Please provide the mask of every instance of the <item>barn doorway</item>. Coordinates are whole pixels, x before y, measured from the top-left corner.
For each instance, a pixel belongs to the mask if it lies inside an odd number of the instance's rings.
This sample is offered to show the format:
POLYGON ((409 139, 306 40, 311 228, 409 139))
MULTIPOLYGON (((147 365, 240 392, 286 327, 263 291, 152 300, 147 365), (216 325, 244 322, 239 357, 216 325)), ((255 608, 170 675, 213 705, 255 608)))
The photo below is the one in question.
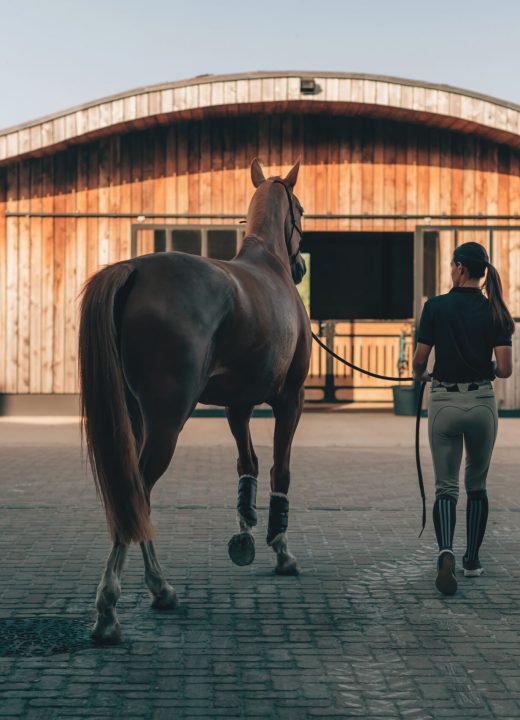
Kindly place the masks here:
POLYGON ((310 254, 311 262, 310 289, 310 303, 311 317, 316 320, 340 319, 345 320, 389 320, 413 318, 413 233, 341 232, 304 232, 301 250, 310 254))
MULTIPOLYGON (((414 234, 405 232, 304 232, 302 250, 310 255, 310 313, 314 329, 339 355, 370 371, 386 375, 396 376, 399 368, 410 368, 413 342, 414 234)), ((317 347, 313 347, 306 397, 310 401, 357 403, 374 407, 386 407, 391 403, 392 395, 390 384, 352 371, 332 358, 317 347)))

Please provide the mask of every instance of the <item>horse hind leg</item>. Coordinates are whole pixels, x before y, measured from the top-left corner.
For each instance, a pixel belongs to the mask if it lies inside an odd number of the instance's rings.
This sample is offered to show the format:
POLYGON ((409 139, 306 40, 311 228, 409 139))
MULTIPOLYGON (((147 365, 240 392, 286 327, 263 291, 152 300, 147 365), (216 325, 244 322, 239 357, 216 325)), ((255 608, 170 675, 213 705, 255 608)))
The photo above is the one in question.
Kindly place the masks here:
POLYGON ((282 575, 295 575, 299 573, 299 567, 296 559, 289 550, 287 535, 289 508, 288 492, 290 483, 290 457, 293 438, 300 418, 303 406, 303 389, 292 393, 285 392, 273 406, 275 418, 274 449, 274 463, 271 469, 271 493, 269 511, 267 542, 272 548, 276 555, 276 562, 275 573, 282 575))
MULTIPOLYGON (((145 419, 146 436, 140 459, 140 469, 149 499, 153 486, 166 470, 172 459, 183 422, 172 421, 171 418, 166 419, 162 413, 148 413, 145 419)), ((157 556, 153 541, 141 542, 141 548, 145 569, 145 583, 153 597, 152 608, 163 610, 174 609, 177 605, 177 596, 173 587, 167 582, 157 556)))
POLYGON ((252 530, 257 523, 256 504, 256 499, 258 468, 258 461, 252 445, 249 426, 253 406, 246 407, 227 407, 226 412, 230 428, 236 441, 239 455, 237 462, 237 469, 239 477, 237 505, 237 516, 239 528, 239 532, 232 537, 228 544, 228 551, 231 561, 240 566, 250 565, 253 561, 255 556, 255 544, 252 530))
POLYGON ((110 553, 100 582, 98 586, 96 598, 97 619, 91 633, 92 640, 99 644, 114 644, 121 641, 121 634, 120 627, 116 612, 116 605, 121 593, 121 575, 128 550, 128 546, 115 542, 110 553))
POLYGON ((152 607, 161 610, 175 609, 177 606, 177 597, 174 589, 166 580, 156 554, 155 547, 152 541, 141 543, 141 547, 145 568, 145 582, 153 598, 152 607))

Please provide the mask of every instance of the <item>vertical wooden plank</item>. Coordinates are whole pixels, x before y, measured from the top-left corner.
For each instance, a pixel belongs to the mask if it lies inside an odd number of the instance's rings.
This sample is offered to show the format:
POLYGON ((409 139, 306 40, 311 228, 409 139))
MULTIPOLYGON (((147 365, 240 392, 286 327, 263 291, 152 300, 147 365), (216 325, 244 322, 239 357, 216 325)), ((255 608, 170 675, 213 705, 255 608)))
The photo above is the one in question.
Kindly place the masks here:
MULTIPOLYGON (((65 353, 65 237, 66 231, 65 218, 56 216, 54 226, 54 267, 53 290, 53 320, 54 332, 53 355, 53 393, 63 393, 65 389, 65 369, 64 365, 65 353)), ((54 174, 55 182, 54 213, 65 213, 66 166, 65 153, 61 152, 54 156, 55 168, 54 174)))
POLYGON ((418 160, 417 153, 417 129, 415 125, 408 125, 406 131, 406 214, 413 215, 417 214, 417 176, 418 172, 417 167, 418 160))
POLYGON ((177 213, 189 213, 188 170, 188 123, 182 122, 176 126, 177 136, 177 213))
MULTIPOLYGON (((78 294, 77 261, 77 247, 76 226, 77 220, 73 218, 66 218, 64 225, 65 229, 64 246, 65 250, 64 271, 64 287, 65 297, 64 320, 65 325, 64 332, 64 392, 69 393, 78 392, 77 377, 78 310, 77 298, 78 294)), ((77 162, 77 148, 71 148, 64 155, 65 167, 64 208, 68 215, 76 212, 77 162)))
MULTIPOLYGON (((309 115, 304 115, 301 120, 303 124, 304 150, 304 157, 302 183, 304 190, 303 204, 307 214, 316 214, 315 179, 317 158, 316 160, 316 146, 315 142, 313 118, 309 115)), ((309 231, 314 230, 316 222, 307 220, 305 228, 309 231)))
POLYGON ((259 129, 258 116, 255 115, 247 119, 245 132, 246 138, 246 156, 245 189, 246 209, 249 205, 249 203, 255 189, 251 181, 250 166, 254 158, 259 156, 259 129))
MULTIPOLYGON (((109 187, 110 179, 110 138, 103 138, 99 140, 98 189, 98 211, 100 214, 108 214, 110 207, 109 187)), ((106 266, 110 261, 109 219, 105 217, 100 217, 98 221, 98 267, 106 266)))
MULTIPOLYGON (((509 232, 503 260, 499 270, 502 280, 507 287, 506 297, 510 305, 510 310, 514 317, 520 318, 520 231, 509 232)), ((509 193, 509 214, 520 215, 520 151, 511 151, 508 195, 509 193)), ((516 376, 516 381, 519 395, 520 393, 520 377, 516 376)), ((520 326, 517 330, 517 335, 520 335, 520 326)), ((520 407, 520 398, 516 407, 520 407)), ((515 220, 515 224, 520 224, 515 220)))
MULTIPOLYGON (((451 214, 456 215, 464 214, 464 193, 463 188, 464 158, 462 140, 462 136, 457 133, 452 133, 451 152, 451 214)), ((457 221, 454 221, 454 224, 461 224, 457 221)))
POLYGON ((131 212, 137 215, 142 214, 142 175, 143 171, 142 154, 142 146, 139 133, 133 132, 130 137, 130 162, 131 184, 130 192, 131 212))
POLYGON ((234 212, 235 208, 235 195, 234 172, 235 159, 234 140, 234 135, 232 127, 233 118, 229 117, 224 125, 223 142, 224 140, 223 151, 223 192, 222 205, 224 214, 230 214, 234 212))
POLYGON ((468 215, 475 215, 475 138, 472 136, 465 135, 463 146, 464 167, 463 174, 463 214, 468 215))
MULTIPOLYGON (((131 190, 132 186, 131 163, 131 145, 128 135, 123 135, 120 139, 120 212, 125 213, 132 213, 132 194, 131 190)), ((131 257, 131 225, 135 220, 125 221, 121 220, 119 223, 120 231, 120 242, 119 259, 122 260, 131 257)))
MULTIPOLYGON (((351 213, 351 145, 352 123, 349 118, 339 118, 339 132, 340 136, 339 143, 339 158, 338 162, 339 166, 338 185, 338 214, 346 215, 351 213)), ((347 220, 340 220, 337 227, 342 230, 348 230, 351 223, 347 220)))
MULTIPOLYGON (((187 175, 188 211, 191 215, 200 213, 200 123, 191 123, 188 125, 187 138, 187 175)), ((230 117, 225 127, 228 127, 228 123, 233 121, 230 117)))
POLYGON ((429 204, 429 179, 430 174, 429 169, 429 139, 428 128, 419 127, 417 135, 418 139, 417 152, 417 212, 426 216, 430 215, 429 204))
MULTIPOLYGON (((18 303, 19 323, 18 346, 18 366, 17 393, 28 393, 30 386, 30 308, 31 290, 30 286, 31 276, 31 246, 30 237, 31 231, 30 220, 27 216, 19 219, 19 230, 18 241, 19 245, 18 268, 18 303)), ((28 212, 30 207, 29 197, 30 193, 30 160, 23 160, 20 165, 19 186, 19 212, 28 212)))
POLYGON ((211 181, 212 172, 211 161, 211 140, 210 133, 211 121, 207 119, 203 119, 200 124, 200 187, 199 191, 200 205, 200 211, 206 213, 211 213, 212 186, 211 181))
MULTIPOLYGON (((396 166, 397 152, 396 148, 399 140, 398 127, 394 122, 386 122, 384 128, 384 159, 383 184, 384 186, 382 212, 385 214, 396 214, 396 166)), ((396 226, 395 220, 391 221, 386 220, 382 224, 386 231, 395 230, 396 226)))
MULTIPOLYGON (((350 202, 351 210, 351 214, 356 215, 360 214, 362 210, 362 157, 361 134, 362 123, 358 117, 352 119, 351 167, 351 198, 350 202)), ((361 222, 355 221, 350 229, 352 230, 361 228, 361 222)))
POLYGON ((7 278, 7 220, 5 216, 5 212, 7 207, 7 173, 5 168, 0 168, 0 347, 3 349, 0 353, 0 393, 6 392, 6 371, 7 349, 6 318, 7 278))
POLYGON ((440 171, 439 175, 440 191, 440 198, 439 213, 449 215, 451 212, 451 179, 452 175, 451 170, 451 134, 446 131, 442 131, 439 136, 440 148, 440 171))
MULTIPOLYGON (((30 393, 42 393, 42 327, 41 323, 42 317, 42 277, 43 255, 43 230, 41 218, 31 218, 30 246, 30 278, 30 368, 29 389, 30 393)), ((34 158, 31 163, 30 190, 30 212, 39 212, 43 211, 43 191, 42 158, 34 158)))
MULTIPOLYGON (((42 251, 42 298, 41 321, 42 330, 41 373, 42 393, 53 393, 54 322, 54 230, 55 222, 52 217, 45 217, 42 221, 43 246, 42 251)), ((42 211, 48 214, 52 214, 54 210, 54 155, 43 156, 42 163, 42 211)))
MULTIPOLYGON (((396 214, 406 214, 406 161, 407 145, 406 126, 396 125, 396 129, 394 137, 395 141, 395 210, 396 214)), ((406 221, 399 221, 395 229, 404 230, 409 229, 406 221)))
MULTIPOLYGON (((383 214, 386 212, 385 201, 386 162, 385 153, 385 141, 384 134, 387 129, 382 120, 374 120, 373 153, 373 179, 372 206, 369 210, 365 204, 363 212, 377 214, 383 214)), ((384 223, 381 219, 372 221, 372 230, 382 230, 388 222, 384 223)))
POLYGON ((143 167, 142 182, 142 211, 145 216, 154 212, 155 192, 155 184, 153 175, 154 171, 154 157, 153 134, 153 130, 139 132, 139 139, 142 146, 143 167))
MULTIPOLYGON (((109 194, 109 212, 116 214, 122 212, 121 205, 121 135, 115 135, 109 138, 109 165, 110 171, 108 192, 109 194)), ((110 262, 115 262, 121 259, 121 220, 117 218, 110 218, 108 222, 109 256, 110 262)))
MULTIPOLYGON (((247 135, 245 129, 244 118, 234 118, 233 127, 234 157, 234 213, 246 214, 247 208, 246 198, 247 196, 247 187, 246 183, 249 165, 246 155, 247 135)), ((203 161, 202 138, 201 138, 201 165, 203 161)), ((202 208, 202 196, 200 203, 202 208)))
MULTIPOLYGON (((373 210, 374 182, 374 160, 375 130, 373 122, 365 120, 362 125, 361 142, 362 179, 361 198, 361 212, 364 214, 372 214, 373 210)), ((373 227, 373 221, 369 220, 361 220, 361 230, 370 231, 373 227)))
MULTIPOLYGON (((339 127, 338 118, 333 117, 329 119, 330 126, 330 130, 328 138, 327 159, 327 167, 328 171, 327 176, 327 205, 326 212, 333 215, 338 214, 339 202, 339 127)), ((329 230, 333 230, 337 229, 337 221, 335 220, 327 223, 329 230)))
POLYGON ((154 166, 153 170, 154 188, 154 212, 160 214, 166 212, 166 129, 163 127, 157 127, 153 133, 153 140, 154 156, 153 160, 154 166))
POLYGON ((222 213, 223 189, 223 147, 222 124, 221 119, 211 123, 210 127, 211 161, 211 166, 213 170, 211 174, 211 214, 222 213))
POLYGON ((177 143, 175 126, 172 124, 167 127, 166 136, 166 211, 173 214, 177 212, 177 143))
POLYGON ((429 135, 429 208, 429 215, 434 216, 439 214, 440 208, 440 154, 440 140, 438 128, 430 128, 428 133, 429 135))
MULTIPOLYGON (((18 303, 19 293, 18 276, 19 258, 18 219, 10 218, 7 222, 7 234, 6 271, 7 278, 6 297, 6 345, 5 349, 6 363, 6 385, 5 389, 7 393, 16 393, 18 389, 17 381, 18 367, 18 344, 19 326, 18 303)), ((17 212, 19 203, 19 164, 14 164, 7 167, 7 211, 17 212)))
MULTIPOLYGON (((78 218, 76 225, 76 249, 77 307, 79 313, 80 295, 87 278, 87 268, 88 222, 86 218, 78 218)), ((88 181, 88 146, 82 144, 77 149, 77 173, 76 196, 76 209, 79 214, 87 213, 88 181)))
MULTIPOLYGON (((327 212, 328 202, 327 172, 328 150, 328 130, 329 124, 327 118, 323 118, 319 116, 312 116, 312 123, 314 126, 314 140, 316 147, 316 158, 314 182, 315 182, 315 213, 322 214, 327 212)), ((327 224, 323 223, 324 229, 327 229, 327 224)))
POLYGON ((269 159, 268 163, 270 168, 270 175, 281 175, 282 169, 282 137, 281 116, 278 114, 274 114, 269 117, 269 159))
MULTIPOLYGON (((99 212, 99 195, 98 191, 99 177, 99 143, 95 142, 88 146, 88 179, 87 202, 87 212, 90 214, 95 214, 99 212)), ((87 222, 87 278, 96 272, 99 266, 98 253, 98 224, 99 222, 97 218, 89 218, 87 222)))

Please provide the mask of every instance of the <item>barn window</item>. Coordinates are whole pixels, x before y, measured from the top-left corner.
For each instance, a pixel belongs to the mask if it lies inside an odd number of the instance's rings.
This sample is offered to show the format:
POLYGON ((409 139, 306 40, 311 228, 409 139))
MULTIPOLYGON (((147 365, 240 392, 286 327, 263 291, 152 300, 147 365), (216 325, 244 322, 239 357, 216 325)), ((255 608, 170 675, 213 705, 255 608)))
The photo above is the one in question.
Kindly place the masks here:
POLYGON ((181 230, 172 230, 172 250, 197 255, 201 255, 202 244, 201 239, 201 230, 189 230, 183 229, 181 230))
POLYGON ((229 260, 235 256, 237 248, 237 234, 235 230, 225 229, 227 230, 207 230, 207 237, 208 249, 207 251, 208 257, 225 260, 229 260))

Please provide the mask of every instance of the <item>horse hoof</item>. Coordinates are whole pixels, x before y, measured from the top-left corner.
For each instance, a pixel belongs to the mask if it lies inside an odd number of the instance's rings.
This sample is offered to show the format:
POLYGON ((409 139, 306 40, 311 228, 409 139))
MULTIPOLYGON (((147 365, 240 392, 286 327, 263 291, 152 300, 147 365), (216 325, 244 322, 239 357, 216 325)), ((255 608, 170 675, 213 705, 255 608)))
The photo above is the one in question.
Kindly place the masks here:
POLYGON ((98 619, 91 632, 91 638, 93 643, 97 645, 116 645, 122 642, 122 637, 119 623, 106 625, 98 619))
POLYGON ((159 594, 154 596, 154 599, 152 603, 152 608, 159 610, 172 610, 176 608, 178 604, 177 597, 174 588, 167 584, 159 594))
POLYGON ((295 558, 292 558, 278 563, 275 568, 275 573, 279 575, 286 576, 296 576, 300 574, 300 569, 298 564, 295 558))
POLYGON ((233 563, 239 566, 245 566, 251 564, 255 557, 255 543, 252 534, 247 532, 242 532, 233 536, 228 543, 228 550, 229 556, 233 563))

